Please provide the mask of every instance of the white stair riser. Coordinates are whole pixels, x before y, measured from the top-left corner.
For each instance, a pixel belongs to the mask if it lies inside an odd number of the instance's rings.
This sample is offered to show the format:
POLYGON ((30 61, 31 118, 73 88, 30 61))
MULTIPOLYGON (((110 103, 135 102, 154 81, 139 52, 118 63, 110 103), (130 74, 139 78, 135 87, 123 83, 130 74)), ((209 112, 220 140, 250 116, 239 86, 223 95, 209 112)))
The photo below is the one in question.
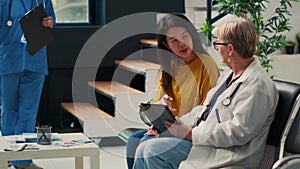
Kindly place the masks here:
POLYGON ((158 85, 157 83, 161 75, 161 70, 157 69, 147 69, 146 72, 145 77, 146 75, 145 82, 145 91, 147 98, 143 101, 146 101, 153 100, 155 97, 157 91, 158 85))

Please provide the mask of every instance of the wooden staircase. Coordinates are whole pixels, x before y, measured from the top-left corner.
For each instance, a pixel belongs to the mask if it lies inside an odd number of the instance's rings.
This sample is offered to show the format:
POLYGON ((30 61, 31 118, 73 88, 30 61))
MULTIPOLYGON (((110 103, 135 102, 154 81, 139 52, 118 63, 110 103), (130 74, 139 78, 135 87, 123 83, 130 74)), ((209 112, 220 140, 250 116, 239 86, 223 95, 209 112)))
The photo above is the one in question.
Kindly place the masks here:
MULTIPOLYGON (((141 59, 129 60, 128 58, 123 60, 117 60, 114 62, 116 67, 115 74, 112 81, 89 81, 87 84, 91 90, 89 94, 95 94, 97 99, 97 103, 81 102, 72 103, 62 102, 61 104, 62 110, 77 118, 83 129, 83 131, 88 137, 92 138, 117 136, 119 132, 125 128, 131 127, 134 128, 146 128, 146 125, 139 119, 138 112, 138 107, 139 103, 153 99, 155 95, 157 87, 157 82, 160 75, 160 66, 159 64, 141 59), (144 84, 144 89, 136 89, 131 82, 135 76, 142 76, 143 78, 136 83, 144 84), (125 72, 130 72, 132 75, 122 74, 125 72), (106 104, 108 102, 112 103, 112 105, 106 104)), ((140 42, 142 48, 156 47, 157 43, 155 40, 143 39, 140 42)))

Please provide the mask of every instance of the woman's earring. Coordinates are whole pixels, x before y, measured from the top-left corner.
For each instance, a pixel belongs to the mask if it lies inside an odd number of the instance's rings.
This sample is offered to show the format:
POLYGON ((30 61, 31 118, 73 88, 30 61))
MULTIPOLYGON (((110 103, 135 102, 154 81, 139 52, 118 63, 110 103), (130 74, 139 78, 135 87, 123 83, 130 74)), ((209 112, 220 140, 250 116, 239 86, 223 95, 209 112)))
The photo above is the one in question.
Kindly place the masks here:
POLYGON ((231 57, 228 57, 227 62, 230 63, 231 61, 231 57))

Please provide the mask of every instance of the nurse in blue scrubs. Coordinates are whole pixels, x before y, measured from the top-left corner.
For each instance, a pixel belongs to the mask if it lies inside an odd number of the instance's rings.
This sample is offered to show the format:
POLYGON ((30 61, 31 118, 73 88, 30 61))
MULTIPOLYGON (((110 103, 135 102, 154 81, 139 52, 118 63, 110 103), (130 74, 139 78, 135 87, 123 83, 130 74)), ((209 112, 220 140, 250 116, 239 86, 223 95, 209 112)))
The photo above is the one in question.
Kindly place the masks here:
MULTIPOLYGON (((47 16, 42 19, 41 24, 46 27, 53 28, 55 21, 55 16, 53 6, 51 0, 0 0, 0 71, 1 83, 2 121, 2 135, 15 135, 25 133, 31 133, 35 132, 36 118, 45 77, 48 73, 48 69, 46 51, 46 46, 33 55, 30 54, 26 40, 24 37, 22 29, 18 21, 21 18, 29 11, 34 8, 39 4, 43 4, 47 16)), ((29 169, 42 168, 32 163, 32 160, 24 160, 20 161, 12 161, 12 163, 16 169, 29 169)))

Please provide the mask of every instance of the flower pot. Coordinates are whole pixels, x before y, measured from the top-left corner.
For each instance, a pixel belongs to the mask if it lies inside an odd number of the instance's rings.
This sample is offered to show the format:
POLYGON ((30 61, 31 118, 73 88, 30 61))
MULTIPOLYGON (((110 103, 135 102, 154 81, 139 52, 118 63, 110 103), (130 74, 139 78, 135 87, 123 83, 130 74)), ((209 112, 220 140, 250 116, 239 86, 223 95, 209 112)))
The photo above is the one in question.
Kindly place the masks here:
POLYGON ((288 46, 284 47, 286 48, 286 54, 294 54, 294 50, 295 46, 288 46))

